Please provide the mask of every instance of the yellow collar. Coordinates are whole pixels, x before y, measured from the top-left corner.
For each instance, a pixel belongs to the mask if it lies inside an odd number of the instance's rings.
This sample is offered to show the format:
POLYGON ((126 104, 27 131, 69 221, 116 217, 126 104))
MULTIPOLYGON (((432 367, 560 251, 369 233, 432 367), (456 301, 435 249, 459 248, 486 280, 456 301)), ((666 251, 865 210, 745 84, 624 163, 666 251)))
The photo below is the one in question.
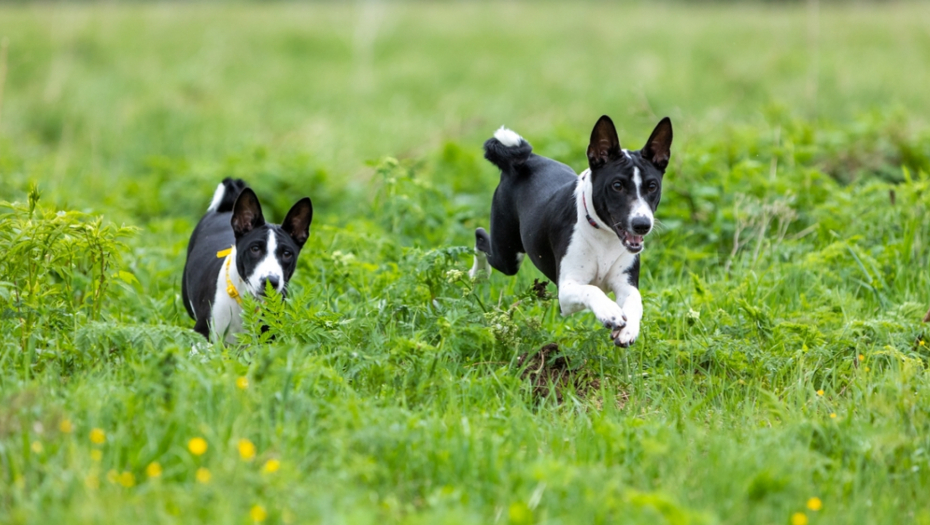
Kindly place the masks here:
POLYGON ((227 294, 241 306, 242 302, 241 296, 229 276, 229 269, 233 258, 228 256, 232 253, 232 247, 229 248, 216 253, 217 258, 227 258, 225 265, 225 277, 227 285, 226 290, 227 294))

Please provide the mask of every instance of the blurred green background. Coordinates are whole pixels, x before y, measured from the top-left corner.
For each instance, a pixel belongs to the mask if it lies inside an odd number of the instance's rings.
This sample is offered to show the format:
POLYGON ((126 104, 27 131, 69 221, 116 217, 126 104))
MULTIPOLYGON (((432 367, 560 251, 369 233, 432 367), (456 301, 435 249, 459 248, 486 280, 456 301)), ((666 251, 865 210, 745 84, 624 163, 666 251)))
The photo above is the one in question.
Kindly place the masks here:
MULTIPOLYGON (((2 189, 7 198, 22 196, 27 179, 37 179, 53 202, 97 210, 119 207, 127 182, 180 162, 194 172, 260 149, 273 156, 300 156, 340 180, 362 184, 370 172, 365 163, 383 156, 421 157, 451 140, 475 151, 496 127, 506 124, 536 142, 557 129, 574 143, 585 139, 592 122, 604 112, 615 118, 624 145, 638 147, 659 117, 669 115, 675 123, 676 149, 733 124, 762 124, 773 112, 843 124, 874 110, 893 110, 907 116, 908 126, 926 122, 930 80, 930 5, 923 3, 656 4, 560 3, 411 3, 369 2, 310 4, 48 4, 0 5, 0 35, 7 43, 7 63, 0 134, 2 189)), ((160 211, 193 215, 188 199, 160 211)), ((211 172, 196 180, 185 179, 186 192, 217 177, 211 172)), ((548 150, 550 157, 569 152, 548 150)))

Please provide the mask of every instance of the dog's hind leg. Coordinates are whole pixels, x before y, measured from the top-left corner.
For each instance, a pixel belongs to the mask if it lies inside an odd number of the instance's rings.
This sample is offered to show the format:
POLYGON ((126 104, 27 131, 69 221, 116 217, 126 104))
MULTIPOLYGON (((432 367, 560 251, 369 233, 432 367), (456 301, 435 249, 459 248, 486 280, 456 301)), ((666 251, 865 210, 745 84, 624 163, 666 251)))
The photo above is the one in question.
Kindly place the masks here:
POLYGON ((517 273, 524 257, 522 250, 522 244, 519 240, 519 236, 501 238, 498 234, 490 235, 482 228, 476 229, 475 262, 469 274, 474 278, 481 277, 481 271, 486 276, 490 274, 490 266, 506 275, 513 275, 517 273))
POLYGON ((487 232, 482 228, 476 229, 476 237, 474 261, 472 268, 469 271, 469 275, 473 280, 480 279, 485 279, 489 277, 491 272, 487 254, 490 252, 490 241, 487 232))
POLYGON ((488 264, 495 269, 506 275, 515 275, 519 269, 525 253, 520 233, 519 220, 515 213, 513 204, 507 196, 511 192, 502 184, 495 191, 492 203, 490 221, 490 234, 483 228, 477 228, 475 234, 476 238, 475 247, 476 256, 474 266, 469 273, 473 278, 481 276, 482 271, 485 277, 491 273, 488 264))

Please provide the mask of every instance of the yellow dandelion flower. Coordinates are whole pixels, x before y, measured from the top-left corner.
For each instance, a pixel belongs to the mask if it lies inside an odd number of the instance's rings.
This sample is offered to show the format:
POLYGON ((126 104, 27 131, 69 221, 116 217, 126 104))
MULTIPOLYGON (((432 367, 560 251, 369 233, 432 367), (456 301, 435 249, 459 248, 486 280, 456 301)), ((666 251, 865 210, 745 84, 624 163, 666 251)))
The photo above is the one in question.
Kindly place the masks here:
POLYGON ((256 449, 254 444, 250 440, 246 439, 240 439, 238 442, 238 450, 241 458, 245 461, 250 461, 255 458, 256 453, 256 449))
POLYGON ((249 383, 248 378, 244 376, 241 376, 236 379, 235 383, 237 388, 241 390, 245 390, 249 387, 249 383))
POLYGON ((30 447, 33 453, 38 454, 43 453, 41 452, 45 449, 40 441, 33 441, 30 447))
POLYGON ((864 371, 867 372, 871 371, 870 370, 870 367, 866 366, 865 368, 864 366, 864 371))
POLYGON ((106 440, 106 434, 101 428, 95 428, 91 430, 89 435, 91 442, 95 444, 103 444, 106 440))
POLYGON ((808 509, 813 511, 817 511, 821 510, 822 506, 822 502, 818 497, 813 497, 808 500, 806 505, 808 509))
POLYGON ((93 449, 90 453, 91 459, 96 462, 100 462, 102 459, 102 451, 98 449, 93 449))
POLYGON ((156 478, 162 476, 162 469, 161 465, 157 462, 151 462, 146 469, 146 473, 149 478, 156 478))
POLYGON ((63 433, 70 434, 73 430, 73 425, 69 419, 63 419, 59 425, 59 430, 63 433))
POLYGON ((921 339, 918 344, 920 345, 918 346, 925 346, 926 344, 925 340, 921 339))
POLYGON ((135 485, 135 477, 133 473, 128 471, 124 471, 118 476, 118 481, 123 487, 130 488, 135 485))
POLYGON ((119 473, 114 469, 110 469, 107 473, 106 477, 107 481, 114 484, 118 482, 119 477, 119 473))
POLYGON ((268 459, 264 464, 262 468, 263 472, 268 473, 273 473, 278 471, 280 467, 280 461, 277 459, 268 459))
POLYGON ((837 416, 837 414, 835 413, 831 413, 830 416, 831 419, 835 419, 837 416))
POLYGON ((804 513, 800 512, 795 512, 791 517, 791 525, 808 525, 808 518, 804 513))
POLYGON ((85 476, 84 481, 86 487, 91 490, 95 490, 99 488, 99 484, 100 482, 99 478, 96 474, 92 473, 85 476))
POLYGON ((205 453, 208 447, 206 440, 200 437, 195 437, 190 440, 188 444, 188 448, 191 453, 197 456, 199 456, 205 453))
POLYGON ((818 396, 823 396, 824 394, 824 390, 822 389, 820 389, 816 392, 818 396))
POLYGON ((263 506, 259 505, 254 505, 250 510, 249 515, 253 522, 259 523, 265 521, 267 518, 267 511, 263 506))
POLYGON ((196 472, 195 477, 197 482, 204 484, 206 484, 210 482, 212 476, 209 470, 205 468, 201 467, 196 472))
POLYGON ((860 362, 865 360, 865 356, 861 354, 859 354, 858 357, 858 359, 860 362))

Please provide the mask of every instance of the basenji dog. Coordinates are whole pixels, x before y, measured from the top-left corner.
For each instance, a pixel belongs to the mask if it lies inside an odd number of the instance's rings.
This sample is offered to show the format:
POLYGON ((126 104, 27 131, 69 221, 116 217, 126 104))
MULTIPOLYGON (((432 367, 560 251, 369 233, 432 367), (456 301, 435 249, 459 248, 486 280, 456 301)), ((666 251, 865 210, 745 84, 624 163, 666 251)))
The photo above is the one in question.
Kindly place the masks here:
POLYGON ((206 213, 195 228, 189 242, 182 283, 182 299, 189 314, 195 321, 194 330, 210 339, 211 335, 230 343, 235 341, 235 334, 242 331, 242 293, 259 298, 263 297, 268 285, 283 295, 296 267, 299 252, 307 240, 313 212, 311 200, 306 197, 299 200, 290 210, 281 225, 266 223, 257 196, 242 180, 226 178, 218 186, 206 213))
POLYGON ((490 266, 507 275, 515 275, 526 255, 542 273, 557 285, 561 313, 566 316, 587 308, 610 332, 616 346, 629 347, 639 335, 643 309, 639 287, 640 255, 644 247, 644 237, 653 229, 655 212, 660 200, 663 176, 669 161, 673 133, 670 118, 663 118, 657 125, 643 148, 637 151, 622 150, 613 121, 605 115, 594 126, 587 151, 588 169, 578 175, 567 165, 532 153, 532 146, 515 132, 502 127, 484 145, 485 157, 501 169, 501 180, 493 196, 490 223, 490 235, 482 227, 476 230, 475 259, 470 275, 474 278, 490 275, 490 266), (615 301, 608 298, 607 292, 615 293, 615 301))

